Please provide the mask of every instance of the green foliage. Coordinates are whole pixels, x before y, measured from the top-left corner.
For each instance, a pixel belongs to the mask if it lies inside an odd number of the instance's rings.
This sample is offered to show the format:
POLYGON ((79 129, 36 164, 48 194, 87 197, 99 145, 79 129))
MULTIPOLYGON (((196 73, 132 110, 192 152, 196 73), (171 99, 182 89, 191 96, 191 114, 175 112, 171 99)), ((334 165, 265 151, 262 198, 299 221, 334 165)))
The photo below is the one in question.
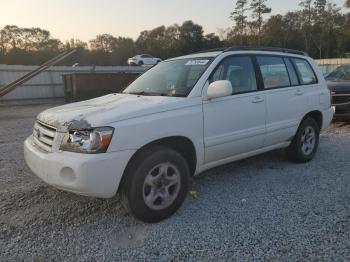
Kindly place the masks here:
POLYGON ((191 53, 202 50, 203 36, 203 27, 190 21, 185 21, 179 28, 179 45, 181 53, 191 53))
MULTIPOLYGON (((268 0, 237 0, 230 17, 234 22, 234 28, 219 33, 220 37, 215 33, 204 34, 202 26, 191 21, 186 21, 180 25, 176 24, 169 26, 160 26, 150 30, 142 31, 136 41, 130 38, 118 37, 108 34, 98 35, 87 43, 77 39, 72 39, 63 43, 59 40, 52 37, 49 31, 39 28, 23 28, 13 25, 6 25, 0 29, 0 64, 11 64, 38 65, 67 49, 76 48, 77 52, 72 56, 62 62, 62 64, 71 65, 78 63, 82 65, 125 65, 128 58, 141 53, 148 53, 154 56, 164 59, 208 49, 212 49, 224 46, 239 45, 262 45, 306 50, 314 58, 340 57, 350 52, 350 14, 344 14, 339 7, 328 0, 300 0, 300 10, 282 15, 274 15, 267 19, 263 17, 272 11, 267 5, 268 0)), ((350 7, 350 0, 345 3, 350 7)))
POLYGON ((238 0, 236 3, 236 5, 234 10, 231 14, 230 18, 234 21, 236 25, 235 25, 234 29, 240 36, 240 44, 243 45, 244 41, 245 34, 247 23, 247 19, 248 17, 246 13, 248 11, 247 4, 247 0, 238 0))
POLYGON ((179 49, 180 40, 179 39, 179 25, 173 25, 168 27, 162 26, 155 28, 151 30, 141 32, 140 35, 136 41, 136 46, 137 50, 139 50, 143 53, 148 53, 153 55, 157 57, 164 58, 171 56, 173 54, 180 54, 179 49))
POLYGON ((52 38, 49 31, 38 28, 20 28, 14 25, 7 25, 0 30, 0 53, 1 63, 5 62, 12 64, 33 64, 42 63, 50 58, 54 55, 58 54, 63 47, 62 43, 57 39, 52 38))
POLYGON ((204 35, 202 26, 190 21, 186 21, 181 25, 173 25, 168 27, 162 26, 149 30, 141 32, 136 41, 130 38, 116 37, 109 34, 98 35, 93 39, 86 43, 77 39, 72 39, 63 43, 56 39, 53 39, 48 31, 37 28, 20 28, 16 26, 5 26, 0 32, 0 63, 11 64, 38 64, 66 49, 76 48, 77 52, 72 56, 62 62, 67 65, 79 63, 81 65, 125 65, 128 58, 133 56, 138 53, 148 53, 152 55, 163 59, 206 49, 218 48, 222 46, 222 42, 218 36, 212 33, 204 35))
MULTIPOLYGON (((350 51, 350 26, 349 15, 342 13, 340 8, 329 0, 304 0, 299 2, 300 10, 282 15, 277 15, 271 16, 265 23, 262 19, 263 13, 272 11, 265 5, 266 1, 251 0, 252 19, 247 21, 244 29, 245 35, 245 39, 244 44, 251 45, 257 45, 272 46, 305 50, 314 58, 324 58, 344 56, 344 54, 350 51)), ((235 25, 231 31, 227 33, 227 39, 225 39, 225 45, 238 45, 242 42, 240 32, 236 29, 241 25, 235 20, 235 25)))
POLYGON ((256 29, 257 33, 258 43, 256 44, 260 45, 261 41, 261 34, 263 23, 263 15, 271 13, 272 9, 267 6, 266 4, 267 0, 251 0, 250 8, 252 12, 252 18, 255 19, 251 22, 251 26, 256 29))

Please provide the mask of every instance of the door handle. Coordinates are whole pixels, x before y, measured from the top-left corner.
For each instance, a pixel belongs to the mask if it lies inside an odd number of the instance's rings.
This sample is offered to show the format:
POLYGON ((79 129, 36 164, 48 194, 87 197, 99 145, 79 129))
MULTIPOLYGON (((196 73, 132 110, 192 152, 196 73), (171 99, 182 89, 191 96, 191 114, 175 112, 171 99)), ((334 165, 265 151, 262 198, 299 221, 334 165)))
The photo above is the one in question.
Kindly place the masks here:
POLYGON ((304 94, 305 93, 301 90, 297 90, 295 93, 295 95, 298 95, 299 96, 304 94))
POLYGON ((255 99, 252 100, 252 103, 260 103, 264 101, 264 98, 260 97, 261 96, 257 96, 253 98, 255 99))

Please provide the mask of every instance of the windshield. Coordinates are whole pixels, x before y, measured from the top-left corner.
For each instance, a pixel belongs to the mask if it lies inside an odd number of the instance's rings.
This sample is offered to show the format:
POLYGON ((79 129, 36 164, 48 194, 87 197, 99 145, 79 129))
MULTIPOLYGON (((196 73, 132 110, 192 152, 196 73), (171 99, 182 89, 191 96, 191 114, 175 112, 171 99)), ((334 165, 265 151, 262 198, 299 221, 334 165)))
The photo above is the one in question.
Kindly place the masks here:
POLYGON ((162 62, 157 65, 146 72, 129 85, 123 92, 124 93, 140 95, 166 96, 187 97, 199 79, 205 71, 211 62, 213 58, 193 58, 191 59, 181 59, 162 62))
POLYGON ((326 78, 328 80, 350 80, 350 65, 344 65, 346 66, 341 66, 339 67, 334 71, 329 74, 326 78))

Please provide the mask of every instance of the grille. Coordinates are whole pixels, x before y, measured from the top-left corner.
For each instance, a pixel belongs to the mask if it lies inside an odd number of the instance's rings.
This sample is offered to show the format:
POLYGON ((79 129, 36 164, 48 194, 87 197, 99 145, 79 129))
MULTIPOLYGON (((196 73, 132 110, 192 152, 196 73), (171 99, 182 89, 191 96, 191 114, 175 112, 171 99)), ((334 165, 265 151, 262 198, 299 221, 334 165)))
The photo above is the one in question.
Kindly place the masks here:
POLYGON ((33 135, 34 143, 40 148, 47 152, 52 152, 52 149, 54 141, 56 134, 56 129, 53 127, 43 123, 39 121, 36 121, 35 126, 34 124, 33 135))

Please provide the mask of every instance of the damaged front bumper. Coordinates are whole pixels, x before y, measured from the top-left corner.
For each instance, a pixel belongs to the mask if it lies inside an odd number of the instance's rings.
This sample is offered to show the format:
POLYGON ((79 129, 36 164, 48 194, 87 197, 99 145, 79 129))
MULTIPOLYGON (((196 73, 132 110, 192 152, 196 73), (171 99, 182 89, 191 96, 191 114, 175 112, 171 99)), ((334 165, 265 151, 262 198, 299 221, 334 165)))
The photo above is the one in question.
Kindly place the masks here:
POLYGON ((98 154, 84 154, 60 151, 49 153, 42 150, 33 143, 33 136, 29 136, 24 143, 24 157, 27 164, 32 171, 36 175, 47 183, 57 188, 67 191, 82 195, 105 198, 113 197, 117 191, 125 168, 129 160, 135 151, 131 150, 98 154))

